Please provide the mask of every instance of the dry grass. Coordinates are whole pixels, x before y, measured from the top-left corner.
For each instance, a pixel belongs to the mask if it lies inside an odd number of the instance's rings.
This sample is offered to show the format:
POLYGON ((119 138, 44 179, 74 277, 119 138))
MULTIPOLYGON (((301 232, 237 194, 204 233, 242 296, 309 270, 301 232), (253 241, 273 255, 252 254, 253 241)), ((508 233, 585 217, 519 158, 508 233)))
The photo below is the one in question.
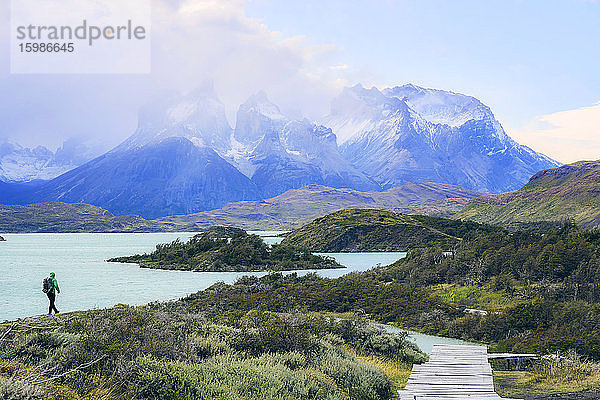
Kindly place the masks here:
POLYGON ((600 363, 582 360, 574 352, 554 359, 547 359, 537 364, 529 371, 494 371, 494 384, 499 395, 507 397, 541 393, 570 393, 600 390, 600 363))

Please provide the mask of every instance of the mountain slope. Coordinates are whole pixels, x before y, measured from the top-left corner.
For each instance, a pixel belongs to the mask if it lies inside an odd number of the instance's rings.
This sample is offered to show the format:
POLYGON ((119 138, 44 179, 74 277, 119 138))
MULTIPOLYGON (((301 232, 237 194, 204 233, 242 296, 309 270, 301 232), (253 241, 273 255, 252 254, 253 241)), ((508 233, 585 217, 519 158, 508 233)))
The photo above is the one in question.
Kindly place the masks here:
POLYGON ((155 144, 124 151, 112 151, 45 184, 34 193, 34 200, 43 201, 50 199, 58 201, 90 203, 109 210, 116 215, 139 214, 146 218, 154 218, 169 214, 178 213, 186 214, 220 207, 232 200, 245 200, 258 198, 258 191, 251 181, 223 159, 213 150, 207 147, 197 147, 184 137, 172 137, 155 144))
POLYGON ((353 209, 340 211, 321 217, 291 233, 283 240, 281 244, 305 247, 313 251, 326 252, 379 251, 405 251, 416 248, 429 246, 434 243, 445 249, 450 249, 460 241, 464 235, 468 235, 477 232, 489 232, 498 228, 485 226, 471 222, 465 222, 420 215, 407 215, 378 210, 353 209))
POLYGON ((224 105, 218 98, 211 83, 207 84, 187 95, 167 94, 152 102, 140 110, 138 127, 135 133, 113 151, 128 151, 159 142, 170 137, 184 137, 195 145, 209 147, 253 181, 260 190, 260 195, 264 198, 278 195, 291 188, 297 188, 310 184, 323 184, 336 187, 350 187, 360 190, 379 189, 379 185, 349 164, 340 154, 335 137, 329 129, 314 124, 307 120, 294 120, 282 114, 278 107, 269 100, 264 92, 256 93, 240 106, 237 113, 235 131, 230 127, 226 118, 224 105))
POLYGON ((289 190, 276 197, 260 201, 245 201, 228 204, 220 209, 188 215, 164 217, 158 221, 179 224, 194 224, 198 228, 204 228, 215 225, 229 225, 251 230, 285 230, 297 228, 316 218, 338 210, 356 208, 390 209, 407 213, 427 213, 446 216, 459 210, 461 203, 480 195, 480 193, 449 185, 428 183, 420 184, 408 183, 400 187, 382 191, 361 192, 350 189, 339 189, 317 185, 310 185, 299 189, 289 190))
POLYGON ((409 181, 446 183, 484 192, 497 193, 515 189, 523 185, 533 173, 560 165, 548 158, 514 142, 504 131, 488 107, 472 97, 438 90, 426 89, 410 85, 387 89, 382 92, 375 88, 367 89, 357 85, 346 89, 332 102, 331 114, 323 120, 344 142, 341 148, 343 156, 363 172, 372 177, 385 188, 398 186, 409 181))
POLYGON ((328 128, 314 124, 307 119, 293 120, 282 114, 278 107, 269 101, 264 92, 260 92, 241 105, 237 114, 237 119, 233 137, 234 148, 231 152, 232 162, 259 187, 264 198, 278 195, 289 189, 295 189, 310 184, 318 184, 341 188, 346 187, 358 190, 372 190, 380 188, 378 184, 358 170, 342 157, 338 149, 336 137, 328 128))
POLYGON ((113 150, 35 189, 11 187, 4 193, 0 193, 0 203, 15 204, 54 201, 87 203, 101 206, 116 214, 139 214, 147 218, 178 214, 186 214, 219 208, 229 202, 271 197, 282 193, 289 189, 316 183, 339 187, 350 187, 363 190, 380 189, 379 185, 349 164, 340 154, 335 137, 329 129, 314 124, 307 120, 293 120, 281 114, 277 106, 270 102, 263 92, 253 96, 240 107, 235 131, 229 126, 225 114, 225 108, 216 95, 212 85, 206 85, 185 96, 168 93, 151 102, 139 112, 138 127, 134 134, 113 150))
POLYGON ((476 221, 509 226, 522 223, 553 222, 557 223, 571 221, 588 228, 600 226, 600 161, 583 161, 553 169, 542 171, 534 175, 527 184, 518 191, 497 195, 482 196, 471 200, 467 205, 456 217, 476 221))
POLYGON ((57 202, 50 203, 40 203, 29 205, 0 205, 0 232, 14 233, 63 232, 152 232, 176 230, 183 230, 189 227, 181 226, 175 226, 146 220, 136 215, 121 216, 117 217, 104 209, 86 204, 69 204, 57 202))
MULTIPOLYGON (((141 109, 136 131, 120 145, 107 153, 36 188, 12 186, 0 194, 0 203, 17 204, 54 201, 91 203, 117 214, 139 214, 147 218, 214 210, 231 202, 271 198, 290 190, 313 184, 364 191, 388 189, 412 182, 434 182, 460 186, 478 192, 495 193, 518 188, 535 172, 558 164, 516 143, 507 136, 489 108, 473 97, 407 85, 380 91, 376 88, 366 89, 359 85, 344 90, 332 104, 332 111, 322 126, 309 120, 289 118, 260 91, 239 107, 234 130, 228 123, 224 105, 218 98, 212 85, 208 84, 184 96, 167 92, 141 109)), ((45 162, 44 168, 61 168, 83 151, 74 147, 62 149, 45 162)), ((445 201, 438 205, 429 204, 420 212, 430 212, 427 207, 456 210, 462 203, 445 201)), ((17 160, 10 165, 22 165, 17 160)))

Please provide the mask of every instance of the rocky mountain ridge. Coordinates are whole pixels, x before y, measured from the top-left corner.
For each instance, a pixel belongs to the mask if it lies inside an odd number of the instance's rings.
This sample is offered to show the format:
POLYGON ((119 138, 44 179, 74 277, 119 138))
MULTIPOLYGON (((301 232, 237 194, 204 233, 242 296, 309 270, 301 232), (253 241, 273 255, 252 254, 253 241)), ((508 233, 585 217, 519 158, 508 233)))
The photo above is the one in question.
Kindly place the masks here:
POLYGON ((117 214, 138 214, 148 218, 200 212, 219 208, 230 202, 265 199, 312 184, 363 191, 380 191, 412 182, 419 183, 432 182, 461 186, 472 191, 494 193, 518 188, 537 171, 559 165, 548 158, 518 144, 508 137, 488 107, 473 97, 409 85, 380 90, 376 88, 366 89, 359 85, 346 89, 333 101, 331 114, 319 123, 287 116, 262 92, 255 94, 239 107, 234 128, 227 121, 225 108, 210 83, 184 96, 174 93, 165 93, 141 109, 136 131, 120 145, 107 153, 34 188, 22 188, 0 194, 0 202, 13 204, 52 201, 91 203, 117 214))

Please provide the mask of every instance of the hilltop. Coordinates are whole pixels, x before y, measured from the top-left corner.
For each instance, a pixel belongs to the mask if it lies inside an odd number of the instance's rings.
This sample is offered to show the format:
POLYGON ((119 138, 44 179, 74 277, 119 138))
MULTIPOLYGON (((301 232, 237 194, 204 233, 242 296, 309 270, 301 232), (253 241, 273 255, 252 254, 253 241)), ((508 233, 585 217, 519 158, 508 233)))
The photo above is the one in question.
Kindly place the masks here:
POLYGON ((115 216, 103 208, 81 203, 70 204, 58 202, 50 202, 27 205, 0 205, 0 232, 23 233, 54 233, 77 232, 149 232, 185 230, 185 226, 181 226, 146 220, 138 215, 115 216))
POLYGON ((310 185, 297 189, 289 190, 278 196, 260 201, 245 201, 230 203, 220 209, 193 214, 161 218, 156 221, 172 224, 193 224, 198 228, 205 228, 215 225, 230 225, 250 230, 284 230, 298 228, 316 218, 341 209, 363 208, 386 209, 409 214, 420 213, 447 217, 457 212, 470 199, 480 195, 481 193, 452 185, 433 183, 407 183, 401 186, 380 192, 376 191, 362 192, 346 188, 339 189, 320 185, 310 185))
POLYGON ((518 191, 497 195, 486 195, 473 199, 454 217, 486 223, 507 226, 518 226, 543 222, 557 225, 566 222, 573 222, 585 228, 600 227, 600 161, 581 161, 572 164, 539 172, 533 176, 527 184, 518 191))
POLYGON ((313 251, 328 252, 375 251, 404 251, 415 248, 428 246, 435 244, 447 248, 452 248, 466 236, 479 232, 490 232, 498 229, 492 227, 470 222, 465 222, 420 215, 408 215, 379 210, 356 209, 339 211, 317 219, 303 227, 291 233, 284 239, 283 244, 307 247, 313 251))

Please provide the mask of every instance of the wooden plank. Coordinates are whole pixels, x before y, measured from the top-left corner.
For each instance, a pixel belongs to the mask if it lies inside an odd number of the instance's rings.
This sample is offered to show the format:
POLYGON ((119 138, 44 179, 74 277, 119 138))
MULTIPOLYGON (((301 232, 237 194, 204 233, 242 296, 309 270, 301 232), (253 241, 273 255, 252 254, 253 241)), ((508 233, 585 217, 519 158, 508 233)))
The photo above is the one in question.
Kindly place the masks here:
POLYGON ((461 345, 434 345, 429 361, 421 365, 414 365, 405 389, 399 392, 400 400, 456 400, 460 399, 481 400, 498 400, 502 399, 494 390, 492 370, 488 360, 487 348, 483 346, 461 345))

